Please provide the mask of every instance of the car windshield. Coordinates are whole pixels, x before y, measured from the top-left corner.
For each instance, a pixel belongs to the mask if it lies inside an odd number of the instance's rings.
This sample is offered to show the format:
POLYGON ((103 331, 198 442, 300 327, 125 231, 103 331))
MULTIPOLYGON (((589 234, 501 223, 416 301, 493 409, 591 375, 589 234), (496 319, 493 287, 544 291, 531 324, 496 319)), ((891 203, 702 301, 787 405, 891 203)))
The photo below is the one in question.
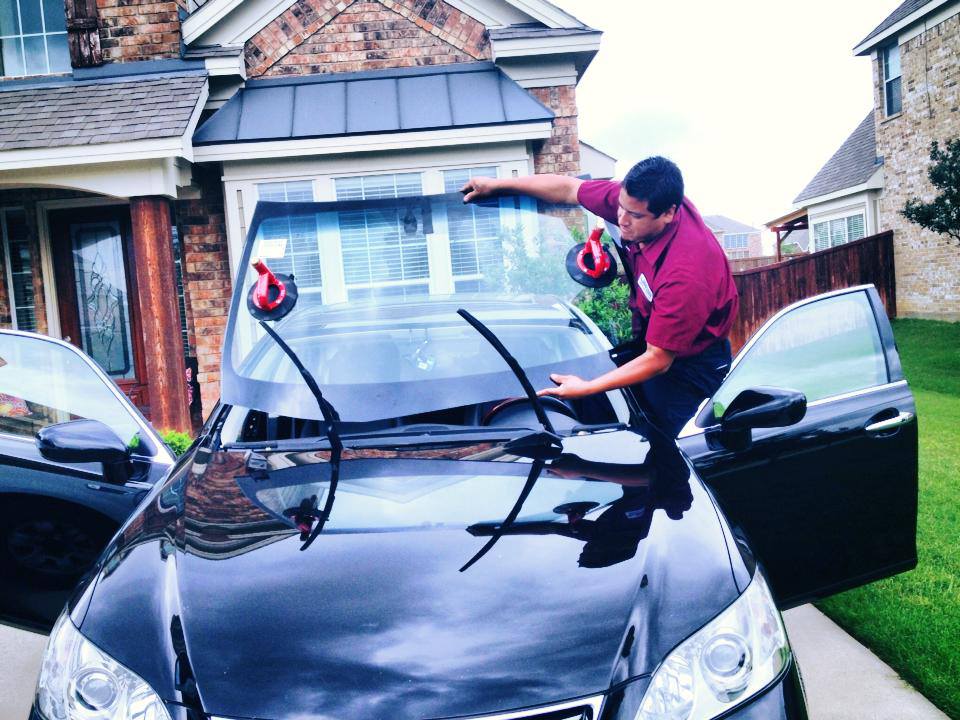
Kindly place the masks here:
POLYGON ((490 405, 524 393, 507 365, 490 344, 456 312, 465 308, 491 329, 523 367, 535 387, 547 387, 551 371, 591 376, 612 368, 605 339, 570 303, 582 289, 565 272, 566 253, 582 238, 586 220, 582 210, 565 206, 542 207, 532 198, 513 196, 466 206, 456 194, 320 203, 259 203, 243 251, 227 332, 223 364, 223 401, 279 417, 319 421, 323 416, 294 364, 259 325, 248 299, 260 275, 250 264, 259 257, 273 273, 295 276, 298 301, 284 318, 268 322, 299 357, 346 423, 417 417, 422 422, 442 419, 428 414, 456 408, 460 411, 442 418, 459 426, 480 424, 490 405))

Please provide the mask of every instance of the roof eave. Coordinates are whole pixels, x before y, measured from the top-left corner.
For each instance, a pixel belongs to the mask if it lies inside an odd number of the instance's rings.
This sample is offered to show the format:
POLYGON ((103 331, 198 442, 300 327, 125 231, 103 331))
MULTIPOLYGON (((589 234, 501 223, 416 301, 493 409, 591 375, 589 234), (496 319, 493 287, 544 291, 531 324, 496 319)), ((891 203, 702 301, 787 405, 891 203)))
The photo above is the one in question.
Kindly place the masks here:
POLYGON ((810 206, 871 190, 882 190, 884 185, 883 180, 883 165, 878 165, 875 170, 867 180, 861 183, 834 190, 827 193, 821 193, 820 195, 804 197, 800 196, 794 200, 794 204, 809 208, 810 206))
POLYGON ((390 132, 260 141, 238 141, 195 145, 193 150, 195 162, 217 162, 256 159, 279 159, 292 157, 337 155, 398 150, 421 149, 480 144, 518 142, 550 138, 553 123, 549 120, 541 121, 511 123, 483 126, 466 126, 439 129, 407 130, 390 132))
POLYGON ((886 43, 892 37, 897 36, 903 31, 920 21, 925 17, 943 6, 957 1, 955 0, 933 0, 893 25, 874 35, 869 35, 854 47, 853 52, 855 56, 862 56, 870 54, 875 48, 886 43))

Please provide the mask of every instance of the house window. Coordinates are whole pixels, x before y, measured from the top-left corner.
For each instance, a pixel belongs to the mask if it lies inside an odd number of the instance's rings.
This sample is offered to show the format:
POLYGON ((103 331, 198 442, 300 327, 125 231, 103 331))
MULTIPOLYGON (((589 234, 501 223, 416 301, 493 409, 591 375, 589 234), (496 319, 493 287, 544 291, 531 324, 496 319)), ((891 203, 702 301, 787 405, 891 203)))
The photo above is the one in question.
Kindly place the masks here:
POLYGON ((831 220, 813 224, 815 244, 815 250, 819 251, 845 244, 849 242, 863 238, 865 234, 865 226, 863 213, 831 220))
POLYGON ((740 234, 724 234, 724 248, 727 250, 743 250, 748 249, 749 243, 749 235, 744 233, 740 234))
POLYGON ((26 224, 26 212, 22 209, 7 209, 0 212, 0 225, 2 229, 3 253, 8 281, 8 294, 14 330, 37 331, 35 300, 33 284, 33 274, 34 266, 26 224))
MULTIPOLYGON (((276 255, 269 257, 269 264, 273 271, 296 276, 301 302, 308 304, 320 304, 322 300, 322 277, 319 250, 319 232, 316 214, 307 214, 265 219, 261 226, 262 240, 276 248, 276 255)), ((263 183, 257 185, 258 199, 264 201, 313 201, 313 181, 298 181, 263 183)))
MULTIPOLYGON (((457 201, 447 205, 447 220, 452 270, 455 292, 478 292, 485 270, 503 264, 499 208, 482 207, 457 201)), ((443 171, 445 193, 458 192, 471 177, 497 177, 497 167, 481 167, 477 168, 443 171)))
MULTIPOLYGON (((345 284, 349 300, 382 297, 403 297, 428 294, 430 274, 427 243, 422 208, 413 206, 406 208, 389 207, 337 212, 345 284)), ((334 182, 337 201, 417 196, 422 195, 422 182, 420 173, 336 178, 334 182)))
POLYGON ((882 64, 885 105, 885 116, 891 116, 901 112, 902 106, 901 81, 901 67, 899 46, 895 44, 882 50, 882 64))
POLYGON ((312 202, 314 197, 312 180, 262 183, 257 185, 258 199, 262 201, 295 202, 312 202))
POLYGON ((71 67, 66 30, 66 20, 63 0, 0 0, 0 76, 23 76, 70 72, 71 67))

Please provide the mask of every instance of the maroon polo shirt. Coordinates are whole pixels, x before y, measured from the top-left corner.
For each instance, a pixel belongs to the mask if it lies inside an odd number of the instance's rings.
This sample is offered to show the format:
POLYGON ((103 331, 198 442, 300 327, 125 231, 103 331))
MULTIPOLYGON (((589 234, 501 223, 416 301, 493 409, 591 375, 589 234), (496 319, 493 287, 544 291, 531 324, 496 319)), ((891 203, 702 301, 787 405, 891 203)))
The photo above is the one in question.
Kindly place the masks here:
MULTIPOLYGON (((633 330, 636 335, 646 326, 645 340, 650 344, 674 352, 680 358, 699 354, 719 339, 726 338, 737 314, 739 299, 727 258, 716 238, 689 199, 685 198, 672 221, 659 236, 645 243, 625 242, 624 248, 633 272, 635 286, 631 288, 630 305, 633 315, 633 330)), ((621 187, 620 181, 583 181, 578 193, 578 202, 594 214, 616 225, 621 187)))

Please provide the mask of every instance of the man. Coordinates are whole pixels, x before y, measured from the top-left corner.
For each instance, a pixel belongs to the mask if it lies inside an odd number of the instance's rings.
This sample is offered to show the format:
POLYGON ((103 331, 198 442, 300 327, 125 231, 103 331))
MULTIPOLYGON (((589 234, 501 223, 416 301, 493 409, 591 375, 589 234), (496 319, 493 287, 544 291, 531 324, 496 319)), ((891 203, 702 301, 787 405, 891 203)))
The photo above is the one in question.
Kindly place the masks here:
POLYGON ((550 376, 558 387, 541 390, 540 394, 572 399, 631 385, 649 418, 674 438, 702 402, 716 391, 730 367, 730 347, 728 335, 738 309, 738 295, 725 254, 693 204, 684 197, 682 175, 676 165, 663 157, 651 157, 633 166, 623 181, 585 181, 567 176, 545 175, 499 179, 473 177, 463 188, 465 202, 502 193, 527 194, 552 203, 579 204, 599 217, 618 225, 628 264, 627 276, 631 281, 630 303, 635 338, 646 342, 644 353, 617 368, 594 379, 555 374, 550 376))

